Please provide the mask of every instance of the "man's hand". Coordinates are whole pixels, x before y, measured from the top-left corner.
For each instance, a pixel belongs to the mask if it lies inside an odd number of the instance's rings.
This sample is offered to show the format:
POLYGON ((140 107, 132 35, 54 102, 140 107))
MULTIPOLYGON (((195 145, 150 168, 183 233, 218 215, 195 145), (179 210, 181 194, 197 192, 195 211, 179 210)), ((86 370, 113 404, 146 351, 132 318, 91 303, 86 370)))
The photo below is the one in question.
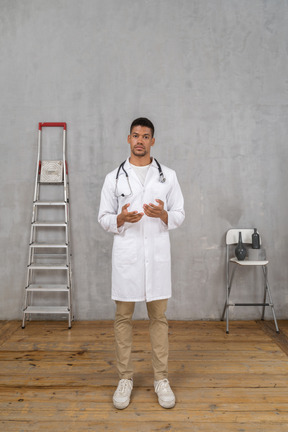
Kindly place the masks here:
POLYGON ((121 213, 117 216, 117 226, 118 228, 122 226, 125 222, 134 223, 138 222, 142 217, 143 217, 144 213, 138 213, 138 211, 136 211, 128 212, 127 208, 131 205, 129 204, 125 204, 122 208, 122 209, 121 213))
POLYGON ((149 205, 145 204, 143 206, 144 212, 148 217, 159 218, 167 225, 168 225, 168 214, 166 210, 164 208, 164 202, 159 199, 154 200, 160 204, 157 206, 151 203, 149 205))

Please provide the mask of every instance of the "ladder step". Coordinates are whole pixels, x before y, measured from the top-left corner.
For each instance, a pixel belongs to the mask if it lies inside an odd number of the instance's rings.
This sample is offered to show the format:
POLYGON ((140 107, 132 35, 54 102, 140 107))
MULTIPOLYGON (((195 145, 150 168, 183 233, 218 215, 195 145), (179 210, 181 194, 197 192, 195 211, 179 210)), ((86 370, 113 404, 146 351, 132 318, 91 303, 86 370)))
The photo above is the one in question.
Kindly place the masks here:
POLYGON ((67 270, 70 268, 65 264, 43 264, 36 263, 28 265, 28 269, 35 270, 67 270))
POLYGON ((50 243, 40 242, 38 243, 34 243, 30 244, 30 248, 67 248, 68 246, 67 244, 63 243, 50 243))
MULTIPOLYGON (((49 253, 35 254, 34 252, 33 263, 36 264, 61 264, 68 263, 67 261, 68 257, 67 254, 53 254, 49 253)), ((38 248, 37 251, 39 250, 38 248)))
POLYGON ((38 181, 38 184, 43 185, 58 185, 62 186, 64 185, 64 181, 58 182, 50 182, 38 181))
POLYGON ((63 222, 50 222, 46 221, 40 222, 36 221, 38 222, 33 222, 32 225, 38 227, 67 227, 67 223, 63 222))
POLYGON ((42 285, 30 284, 26 289, 26 291, 31 292, 68 292, 70 288, 65 285, 60 285, 52 284, 42 285))
POLYGON ((67 306, 29 306, 23 311, 24 313, 25 314, 69 314, 70 312, 67 306))
POLYGON ((64 201, 35 201, 33 204, 33 205, 38 206, 64 206, 68 204, 64 201))

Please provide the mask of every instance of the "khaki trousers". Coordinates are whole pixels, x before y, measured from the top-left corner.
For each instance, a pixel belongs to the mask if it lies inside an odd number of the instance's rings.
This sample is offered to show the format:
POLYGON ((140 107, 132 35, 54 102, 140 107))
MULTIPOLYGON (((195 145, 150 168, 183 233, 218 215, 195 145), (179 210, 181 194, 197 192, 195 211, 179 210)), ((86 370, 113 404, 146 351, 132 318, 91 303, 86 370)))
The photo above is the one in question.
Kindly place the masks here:
MULTIPOLYGON (((169 349, 168 342, 168 323, 165 315, 168 299, 146 302, 149 321, 149 329, 152 352, 152 363, 155 380, 160 380, 168 377, 168 353, 169 349)), ((128 302, 116 301, 116 312, 114 326, 116 350, 116 365, 118 373, 120 379, 131 379, 133 376, 133 370, 131 358, 132 344, 132 318, 135 306, 135 302, 128 302)))

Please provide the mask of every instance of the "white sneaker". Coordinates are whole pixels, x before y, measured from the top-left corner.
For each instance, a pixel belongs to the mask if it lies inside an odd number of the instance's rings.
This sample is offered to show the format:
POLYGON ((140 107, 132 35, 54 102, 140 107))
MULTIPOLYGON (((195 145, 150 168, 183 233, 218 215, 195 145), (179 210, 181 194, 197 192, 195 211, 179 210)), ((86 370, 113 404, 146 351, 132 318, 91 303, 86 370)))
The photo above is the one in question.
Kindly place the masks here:
POLYGON ((175 396, 170 386, 168 379, 162 379, 164 380, 154 381, 154 385, 155 391, 158 397, 158 401, 160 405, 164 408, 173 408, 175 405, 175 396))
POLYGON ((124 409, 129 405, 130 401, 130 397, 133 387, 133 380, 129 379, 121 379, 118 384, 117 388, 113 396, 113 403, 116 409, 124 409))

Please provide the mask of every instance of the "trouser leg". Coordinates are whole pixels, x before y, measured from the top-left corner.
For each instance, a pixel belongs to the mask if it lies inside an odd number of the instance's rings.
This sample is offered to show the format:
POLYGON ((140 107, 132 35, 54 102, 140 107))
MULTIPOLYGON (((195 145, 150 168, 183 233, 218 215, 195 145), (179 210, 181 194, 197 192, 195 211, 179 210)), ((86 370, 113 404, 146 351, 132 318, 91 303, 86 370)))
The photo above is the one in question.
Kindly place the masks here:
POLYGON ((167 308, 168 299, 163 300, 159 300, 146 303, 149 319, 150 320, 149 327, 150 336, 152 351, 152 364, 154 372, 154 379, 159 381, 168 377, 168 354, 169 350, 168 337, 168 324, 165 313, 167 308))
POLYGON ((134 312, 135 302, 128 302, 116 301, 116 311, 114 325, 115 342, 116 354, 116 366, 119 377, 119 379, 131 379, 133 376, 133 370, 131 358, 132 342, 132 317, 134 312))

